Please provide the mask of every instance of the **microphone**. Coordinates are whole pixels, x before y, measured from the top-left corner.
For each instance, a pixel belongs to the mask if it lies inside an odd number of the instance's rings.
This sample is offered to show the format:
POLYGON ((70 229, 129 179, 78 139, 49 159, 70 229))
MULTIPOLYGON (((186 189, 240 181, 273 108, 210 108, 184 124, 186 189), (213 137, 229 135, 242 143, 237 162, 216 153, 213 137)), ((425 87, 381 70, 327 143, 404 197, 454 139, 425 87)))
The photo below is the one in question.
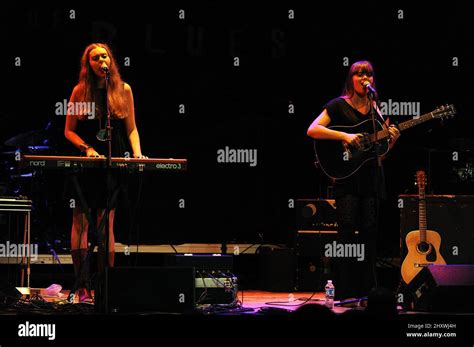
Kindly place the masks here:
POLYGON ((109 73, 109 69, 106 63, 104 62, 101 67, 101 70, 105 73, 109 73))
POLYGON ((366 88, 368 93, 372 94, 376 94, 376 92, 375 88, 371 86, 370 82, 366 80, 367 81, 365 81, 361 84, 366 88))

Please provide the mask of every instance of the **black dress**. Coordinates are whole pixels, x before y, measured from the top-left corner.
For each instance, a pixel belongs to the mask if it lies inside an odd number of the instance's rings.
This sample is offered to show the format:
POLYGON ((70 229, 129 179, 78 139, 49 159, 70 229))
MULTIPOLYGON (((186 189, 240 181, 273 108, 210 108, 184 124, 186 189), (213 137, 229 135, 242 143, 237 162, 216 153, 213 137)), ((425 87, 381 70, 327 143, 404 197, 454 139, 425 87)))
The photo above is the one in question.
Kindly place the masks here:
MULTIPOLYGON (((97 133, 106 127, 106 114, 105 89, 99 89, 100 100, 96 102, 96 110, 95 117, 91 119, 78 120, 76 128, 76 132, 85 142, 91 146, 101 155, 108 155, 108 141, 101 141, 97 139, 97 133)), ((100 170, 94 169, 83 172, 78 175, 79 183, 89 208, 105 208, 107 204, 107 191, 106 180, 107 176, 105 170, 100 170)), ((128 142, 125 128, 124 119, 120 119, 111 113, 112 141, 112 157, 123 157, 132 155, 128 142)), ((115 169, 112 175, 112 189, 114 189, 119 185, 125 183, 125 176, 120 172, 115 169)), ((72 196, 77 198, 77 193, 73 190, 72 196)), ((86 154, 82 153, 80 155, 84 156, 86 154)))
MULTIPOLYGON (((351 297, 359 297, 368 295, 370 289, 376 285, 375 262, 380 200, 385 198, 385 185, 383 168, 376 165, 376 160, 371 160, 365 164, 353 175, 346 179, 336 181, 335 186, 336 211, 338 226, 338 233, 337 242, 341 244, 349 244, 357 246, 364 246, 363 260, 348 256, 334 258, 332 262, 334 273, 334 280, 336 299, 343 299, 351 297)), ((370 115, 365 115, 356 110, 341 97, 332 100, 324 106, 331 120, 329 126, 348 126, 355 125, 365 120, 370 119, 370 115)), ((379 115, 377 115, 379 122, 385 122, 379 115)))

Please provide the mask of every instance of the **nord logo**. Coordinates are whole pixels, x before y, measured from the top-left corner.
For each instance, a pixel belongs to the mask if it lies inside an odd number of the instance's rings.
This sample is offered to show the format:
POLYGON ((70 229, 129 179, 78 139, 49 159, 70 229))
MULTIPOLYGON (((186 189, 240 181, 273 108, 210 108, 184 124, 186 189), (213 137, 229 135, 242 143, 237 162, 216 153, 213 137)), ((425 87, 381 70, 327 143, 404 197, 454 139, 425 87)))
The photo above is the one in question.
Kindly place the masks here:
POLYGON ((34 167, 42 166, 44 166, 42 167, 46 166, 46 161, 30 161, 30 166, 36 166, 34 167))

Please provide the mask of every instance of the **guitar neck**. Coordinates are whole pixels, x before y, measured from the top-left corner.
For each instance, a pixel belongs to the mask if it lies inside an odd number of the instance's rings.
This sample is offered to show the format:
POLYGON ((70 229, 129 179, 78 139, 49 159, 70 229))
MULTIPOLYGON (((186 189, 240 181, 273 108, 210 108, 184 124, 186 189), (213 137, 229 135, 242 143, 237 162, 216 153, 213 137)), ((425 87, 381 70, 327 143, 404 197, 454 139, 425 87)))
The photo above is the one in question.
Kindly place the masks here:
POLYGON ((419 219, 420 241, 422 242, 426 242, 427 218, 426 220, 426 205, 425 188, 420 186, 419 191, 419 219))
POLYGON ((405 130, 414 126, 422 123, 434 118, 433 112, 430 112, 416 118, 414 118, 412 119, 399 124, 398 125, 399 130, 401 131, 405 130))
MULTIPOLYGON (((414 126, 425 122, 429 120, 434 118, 433 112, 430 112, 416 118, 406 121, 397 125, 400 132, 410 128, 414 126)), ((384 129, 377 132, 377 140, 387 139, 390 135, 388 129, 384 129)), ((373 134, 369 135, 369 141, 371 142, 375 142, 375 136, 376 135, 373 134)))

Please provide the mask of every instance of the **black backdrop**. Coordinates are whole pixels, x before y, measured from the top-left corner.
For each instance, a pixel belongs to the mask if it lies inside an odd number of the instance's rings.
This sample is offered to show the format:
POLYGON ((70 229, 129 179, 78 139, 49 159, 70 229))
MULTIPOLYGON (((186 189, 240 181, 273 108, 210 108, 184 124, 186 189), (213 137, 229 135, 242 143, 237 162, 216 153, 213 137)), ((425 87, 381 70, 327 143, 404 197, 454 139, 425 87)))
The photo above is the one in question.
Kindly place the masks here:
MULTIPOLYGON (((133 87, 137 121, 144 153, 150 157, 188 158, 189 172, 182 174, 151 174, 145 178, 142 204, 137 217, 140 242, 288 242, 295 229, 295 210, 291 208, 291 199, 324 197, 328 181, 315 169, 312 142, 306 135, 307 128, 326 101, 340 94, 349 64, 365 58, 375 65, 378 91, 382 100, 420 102, 422 114, 447 103, 455 105, 459 115, 442 126, 436 120, 405 132, 385 163, 389 198, 383 209, 382 237, 385 251, 392 254, 398 251, 399 215, 396 198, 399 193, 413 192, 413 175, 416 169, 427 167, 429 150, 459 150, 462 159, 472 138, 473 88, 472 20, 466 6, 449 3, 420 8, 405 4, 331 3, 288 2, 275 5, 268 3, 197 1, 148 3, 72 5, 2 6, 0 26, 2 86, 1 128, 0 139, 4 151, 13 150, 4 141, 22 132, 44 128, 51 122, 51 134, 56 153, 62 154, 71 149, 62 136, 64 117, 54 115, 55 104, 69 98, 78 76, 80 56, 88 43, 102 41, 109 44, 118 60, 123 79, 133 87), (217 150, 226 148, 258 150, 257 165, 217 163, 217 150), (185 114, 179 114, 179 104, 185 105, 185 114), (21 57, 21 66, 15 66, 16 57, 21 57), (240 66, 234 66, 234 57, 239 57, 240 66), (123 66, 127 56, 131 66, 123 66), (294 105, 294 113, 289 112, 289 104, 294 105), (184 20, 178 17, 184 9, 184 20)), ((47 211, 36 214, 37 238, 69 238, 69 205, 62 195, 62 175, 45 177, 41 186, 26 178, 24 185, 35 187, 37 196, 48 197, 47 211)), ((125 206, 118 219, 118 241, 127 242, 129 221, 125 206)), ((446 159, 430 170, 449 170, 451 162, 446 159)), ((136 188, 132 184, 130 201, 134 204, 136 188)), ((396 122, 408 119, 410 115, 391 118, 396 122)), ((448 192, 440 183, 437 193, 448 192)), ((473 187, 466 184, 466 193, 473 187)))

